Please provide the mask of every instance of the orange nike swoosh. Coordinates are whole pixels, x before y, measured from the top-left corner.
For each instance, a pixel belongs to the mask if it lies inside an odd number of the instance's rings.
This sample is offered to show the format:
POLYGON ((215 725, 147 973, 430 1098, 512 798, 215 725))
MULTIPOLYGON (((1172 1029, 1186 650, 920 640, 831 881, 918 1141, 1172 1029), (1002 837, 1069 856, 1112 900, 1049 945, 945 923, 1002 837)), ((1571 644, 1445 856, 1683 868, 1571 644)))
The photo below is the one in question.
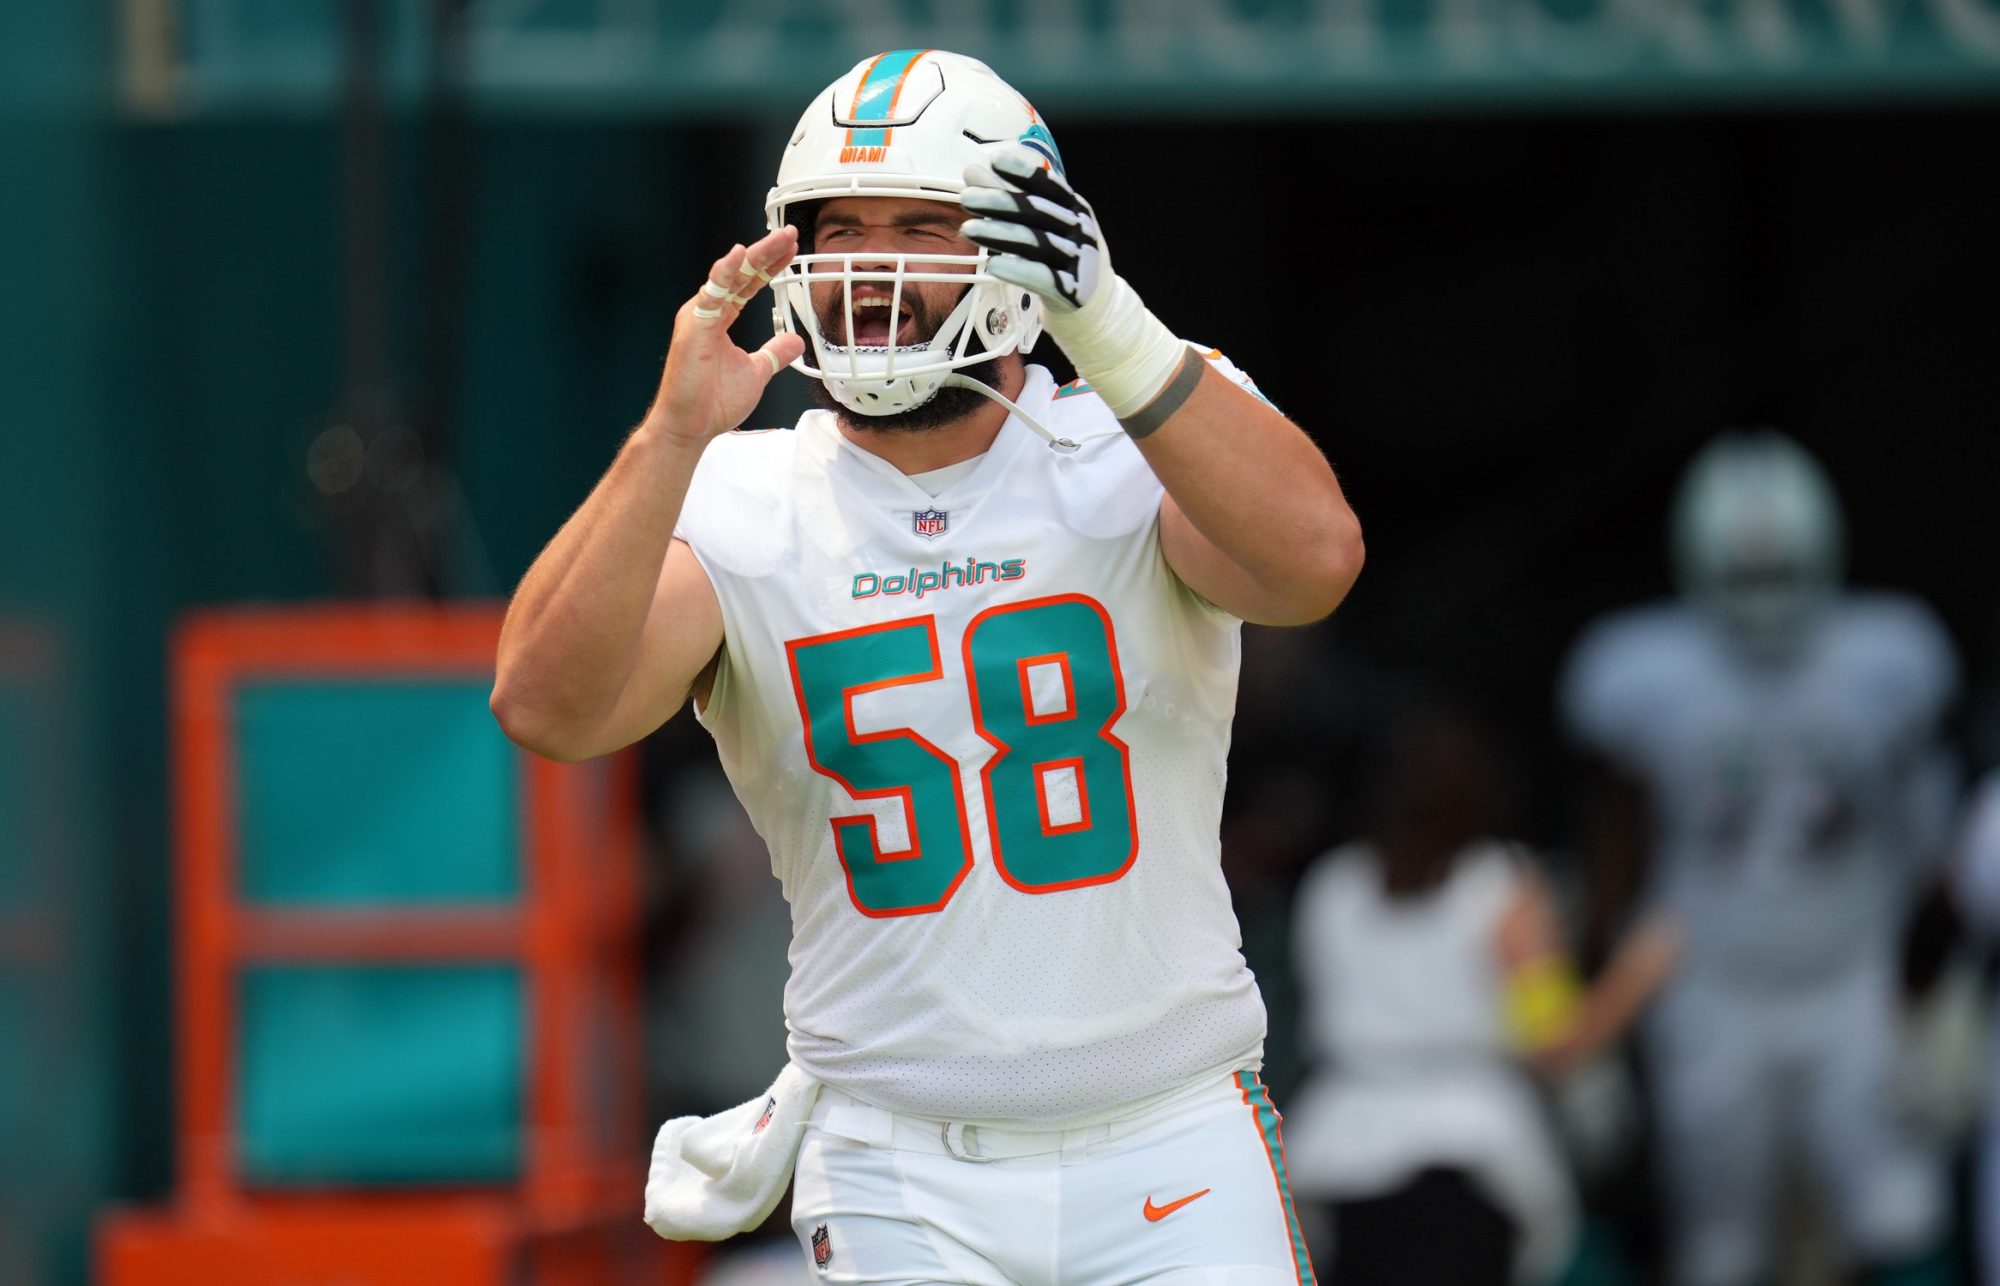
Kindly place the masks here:
POLYGON ((1208 1194, 1212 1189, 1204 1189, 1161 1206, 1154 1205, 1150 1197, 1146 1199, 1143 1209, 1144 1217, 1149 1221, 1156 1222, 1203 1196, 1208 1194))

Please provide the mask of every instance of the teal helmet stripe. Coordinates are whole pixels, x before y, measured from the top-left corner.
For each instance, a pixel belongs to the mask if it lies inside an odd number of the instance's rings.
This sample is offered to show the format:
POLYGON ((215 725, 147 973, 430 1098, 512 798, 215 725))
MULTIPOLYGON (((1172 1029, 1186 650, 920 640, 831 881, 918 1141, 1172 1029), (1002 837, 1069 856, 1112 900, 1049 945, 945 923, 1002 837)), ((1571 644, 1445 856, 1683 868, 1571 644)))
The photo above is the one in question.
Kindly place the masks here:
MULTIPOLYGON (((884 52, 874 60, 858 89, 847 119, 856 123, 889 120, 904 78, 915 63, 930 50, 924 48, 884 52)), ((883 146, 888 140, 889 128, 856 127, 849 130, 847 145, 856 147, 883 146)))

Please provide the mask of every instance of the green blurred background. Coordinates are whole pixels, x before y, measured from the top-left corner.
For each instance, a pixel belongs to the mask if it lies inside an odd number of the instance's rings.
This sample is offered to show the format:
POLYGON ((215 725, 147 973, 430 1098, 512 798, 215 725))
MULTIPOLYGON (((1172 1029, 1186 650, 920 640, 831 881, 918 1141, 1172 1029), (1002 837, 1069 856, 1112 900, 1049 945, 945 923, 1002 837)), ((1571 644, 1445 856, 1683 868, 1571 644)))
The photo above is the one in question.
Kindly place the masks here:
MULTIPOLYGON (((0 16, 0 949, 0 1283, 83 1281, 86 1226, 102 1201, 159 1199, 172 1182, 165 638, 190 605, 384 594, 501 597, 592 482, 649 396, 673 312, 709 259, 757 230, 777 151, 808 94, 876 49, 933 44, 984 56, 1038 102, 1133 281, 1176 327, 1226 348, 1330 450, 1371 530, 1369 583, 1312 645, 1334 663, 1447 677, 1508 728, 1529 832, 1560 845, 1565 815, 1547 689, 1562 644, 1592 612, 1665 588, 1658 524, 1674 473, 1698 440, 1731 423, 1778 423, 1827 458, 1851 505, 1857 577, 1924 593, 1952 626, 1976 682, 1962 735, 1975 762, 1992 758, 1994 400, 2000 255, 2000 10, 1989 0, 1102 0, 828 0, 594 0, 440 3, 394 0, 6 0, 0 16)), ((702 751, 680 731, 648 755, 654 798, 702 751)), ((1261 901, 1239 882, 1253 962, 1282 998, 1281 949, 1258 961, 1261 901)), ((758 416, 782 424, 805 402, 788 376, 758 416)), ((1279 1094, 1289 1033, 1272 1033, 1279 1094)))

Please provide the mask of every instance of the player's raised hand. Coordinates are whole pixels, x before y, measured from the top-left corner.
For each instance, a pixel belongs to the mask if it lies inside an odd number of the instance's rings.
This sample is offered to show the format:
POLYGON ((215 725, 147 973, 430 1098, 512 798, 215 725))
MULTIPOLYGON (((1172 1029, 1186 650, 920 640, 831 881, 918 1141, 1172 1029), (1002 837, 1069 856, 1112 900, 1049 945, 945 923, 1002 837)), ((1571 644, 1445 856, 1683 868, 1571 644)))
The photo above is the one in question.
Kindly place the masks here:
POLYGON ((960 202, 971 217, 961 225, 961 234, 989 251, 988 272, 1033 292, 1043 301, 1046 330, 1122 423, 1151 401, 1177 372, 1190 349, 1148 311, 1132 288, 1114 272, 1092 208, 1039 153, 1014 144, 966 166, 960 202))
POLYGON ((1092 208, 1038 152, 1015 145, 967 167, 960 202, 971 217, 960 227, 963 235, 992 252, 989 268, 993 275, 1042 295, 1052 311, 1080 309, 1092 299, 1109 266, 1092 208))
POLYGON ((666 432, 703 441, 736 428, 754 409, 770 379, 803 352, 804 339, 781 331, 755 350, 744 350, 730 337, 729 330, 749 302, 797 254, 797 229, 786 225, 748 246, 737 245, 712 265, 702 286, 679 310, 656 398, 647 419, 666 432))

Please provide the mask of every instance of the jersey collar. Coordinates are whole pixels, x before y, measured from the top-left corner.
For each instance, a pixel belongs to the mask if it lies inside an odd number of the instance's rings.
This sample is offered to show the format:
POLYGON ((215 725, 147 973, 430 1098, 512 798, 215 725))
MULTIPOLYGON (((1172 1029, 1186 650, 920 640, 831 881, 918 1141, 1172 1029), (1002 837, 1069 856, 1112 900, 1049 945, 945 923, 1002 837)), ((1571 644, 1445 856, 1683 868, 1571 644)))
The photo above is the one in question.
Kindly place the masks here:
MULTIPOLYGON (((986 494, 1004 476, 1025 449, 1042 443, 1042 439, 1011 413, 976 467, 932 497, 889 461, 854 444, 841 433, 833 412, 815 409, 801 421, 800 429, 815 439, 816 453, 824 456, 831 471, 872 498, 902 508, 968 508, 986 494)), ((1022 389, 1015 401, 1032 414, 1041 414, 1054 399, 1055 383, 1044 367, 1027 365, 1022 389)))

